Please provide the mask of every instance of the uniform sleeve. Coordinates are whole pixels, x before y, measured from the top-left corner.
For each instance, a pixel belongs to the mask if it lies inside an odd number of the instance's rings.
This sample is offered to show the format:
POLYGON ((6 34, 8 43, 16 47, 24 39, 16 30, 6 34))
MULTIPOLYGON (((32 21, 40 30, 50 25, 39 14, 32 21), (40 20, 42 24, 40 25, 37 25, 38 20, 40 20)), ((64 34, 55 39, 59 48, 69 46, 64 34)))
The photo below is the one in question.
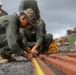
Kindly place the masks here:
POLYGON ((43 41, 43 36, 42 32, 38 26, 37 26, 36 30, 37 28, 36 33, 36 40, 37 40, 36 44, 41 45, 42 45, 43 41))
POLYGON ((8 27, 6 29, 6 36, 9 48, 10 48, 11 52, 17 54, 21 54, 23 51, 20 47, 18 43, 19 38, 18 37, 18 31, 17 30, 18 28, 16 24, 11 22, 12 23, 9 23, 8 27))
POLYGON ((29 47, 33 47, 35 44, 35 42, 28 42, 26 37, 25 30, 26 29, 20 29, 20 31, 23 37, 23 41, 26 46, 29 47))
POLYGON ((46 25, 44 21, 42 20, 40 20, 38 24, 38 25, 40 28, 43 34, 46 34, 46 25))

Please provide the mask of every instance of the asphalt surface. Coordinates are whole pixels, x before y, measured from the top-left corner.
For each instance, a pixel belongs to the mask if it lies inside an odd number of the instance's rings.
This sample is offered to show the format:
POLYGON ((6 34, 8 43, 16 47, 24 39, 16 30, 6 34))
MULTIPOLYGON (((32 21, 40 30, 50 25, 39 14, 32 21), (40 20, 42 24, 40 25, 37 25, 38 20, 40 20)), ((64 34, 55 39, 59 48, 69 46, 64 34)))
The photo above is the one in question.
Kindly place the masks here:
POLYGON ((26 59, 22 57, 19 56, 14 58, 18 59, 17 60, 17 62, 11 62, 3 64, 0 64, 0 75, 33 75, 32 65, 31 64, 31 60, 26 59))

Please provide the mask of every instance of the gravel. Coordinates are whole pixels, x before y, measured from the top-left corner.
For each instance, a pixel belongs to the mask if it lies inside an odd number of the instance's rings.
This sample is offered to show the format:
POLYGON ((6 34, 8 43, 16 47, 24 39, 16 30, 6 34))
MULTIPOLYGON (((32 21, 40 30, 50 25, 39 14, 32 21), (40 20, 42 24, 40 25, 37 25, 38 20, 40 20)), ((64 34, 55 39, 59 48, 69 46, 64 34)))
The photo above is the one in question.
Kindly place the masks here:
POLYGON ((0 64, 0 75, 33 75, 32 65, 31 64, 31 60, 29 60, 19 56, 20 57, 16 57, 17 61, 18 62, 11 62, 3 64, 0 64))

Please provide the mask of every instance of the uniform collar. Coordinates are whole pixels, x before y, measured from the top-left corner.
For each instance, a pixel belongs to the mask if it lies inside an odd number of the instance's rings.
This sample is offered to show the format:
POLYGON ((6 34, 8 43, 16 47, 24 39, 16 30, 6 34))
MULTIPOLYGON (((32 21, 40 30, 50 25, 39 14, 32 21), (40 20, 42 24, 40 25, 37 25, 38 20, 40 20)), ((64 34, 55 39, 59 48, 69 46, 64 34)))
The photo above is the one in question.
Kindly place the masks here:
POLYGON ((17 13, 12 14, 17 18, 17 23, 19 27, 20 25, 20 21, 19 17, 17 13))

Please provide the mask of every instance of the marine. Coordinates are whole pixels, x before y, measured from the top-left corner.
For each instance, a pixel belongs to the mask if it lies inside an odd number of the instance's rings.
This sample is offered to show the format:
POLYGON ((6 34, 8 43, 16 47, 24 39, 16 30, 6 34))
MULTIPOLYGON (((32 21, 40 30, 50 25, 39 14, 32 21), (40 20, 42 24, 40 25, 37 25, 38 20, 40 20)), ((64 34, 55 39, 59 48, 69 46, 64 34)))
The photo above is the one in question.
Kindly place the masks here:
POLYGON ((0 17, 0 63, 5 63, 10 61, 15 60, 12 56, 12 54, 19 55, 20 55, 27 58, 32 58, 33 56, 33 54, 31 52, 27 51, 26 45, 24 45, 24 43, 22 41, 22 35, 20 34, 19 27, 22 28, 28 27, 26 26, 29 24, 34 24, 35 23, 35 19, 36 17, 34 11, 32 9, 28 8, 27 10, 22 11, 19 15, 16 13, 15 13, 12 15, 8 15, 0 17), (24 51, 28 52, 28 53, 27 55, 24 51), (4 61, 6 62, 1 62, 4 61))

